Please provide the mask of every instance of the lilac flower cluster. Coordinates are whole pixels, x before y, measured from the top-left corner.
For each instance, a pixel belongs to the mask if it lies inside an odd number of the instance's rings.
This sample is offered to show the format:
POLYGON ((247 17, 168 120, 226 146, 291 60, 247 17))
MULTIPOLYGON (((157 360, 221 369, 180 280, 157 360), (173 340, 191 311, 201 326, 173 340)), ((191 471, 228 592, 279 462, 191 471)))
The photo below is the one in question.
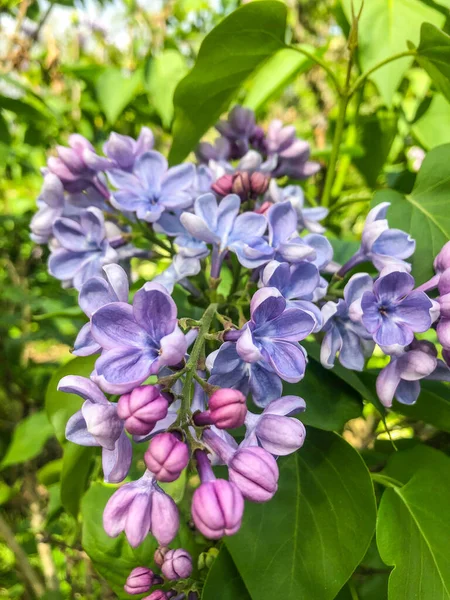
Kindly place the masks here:
POLYGON ((74 355, 96 357, 91 377, 65 376, 59 383, 59 390, 79 395, 85 402, 67 423, 66 438, 80 445, 101 447, 104 479, 107 483, 121 484, 128 477, 136 444, 144 444, 145 473, 115 490, 102 513, 104 529, 111 538, 124 534, 133 548, 151 534, 158 544, 153 567, 137 566, 130 574, 124 588, 130 595, 151 592, 146 600, 196 598, 198 589, 193 561, 187 550, 167 547, 176 542, 180 524, 190 519, 200 534, 212 540, 237 533, 242 523, 245 502, 267 502, 278 492, 278 458, 298 451, 305 441, 306 429, 296 416, 307 407, 301 396, 283 395, 283 382, 301 383, 309 361, 301 341, 314 338, 321 343, 320 361, 325 368, 333 368, 337 357, 344 368, 362 371, 377 344, 391 361, 378 373, 377 394, 387 408, 395 399, 408 405, 418 400, 421 378, 450 379, 450 242, 435 260, 436 277, 416 289, 408 260, 416 245, 407 233, 389 227, 386 202, 368 212, 359 250, 342 266, 333 262, 333 250, 321 221, 327 217, 326 208, 305 205, 304 188, 294 184, 283 186, 277 178, 305 179, 318 171, 319 165, 309 160, 309 144, 296 138, 295 129, 273 120, 265 133, 250 110, 236 106, 217 126, 220 136, 215 144, 201 143, 196 153, 200 164, 187 163, 169 168, 166 159, 154 149, 153 134, 145 127, 137 140, 112 133, 100 156, 83 137, 76 135, 48 161, 38 211, 31 224, 33 239, 50 247, 49 270, 55 277, 79 290, 79 304, 88 319, 75 340, 74 355), (169 266, 137 290, 131 285, 130 258, 134 256, 170 260, 169 266), (196 470, 198 476, 188 518, 163 487, 196 470), (177 285, 188 291, 192 304, 205 310, 199 320, 180 315, 172 294, 177 285), (435 345, 416 337, 434 326, 443 349, 442 361, 435 345), (148 240, 148 253, 131 245, 135 234, 148 240), (228 430, 245 427, 245 434, 239 444, 228 430), (229 478, 217 478, 214 466, 226 465, 229 478), (367 273, 351 271, 365 262, 371 265, 367 273), (221 289, 227 277, 233 279, 226 290, 221 289), (250 399, 259 413, 249 411, 250 399), (427 295, 437 288, 438 298, 427 295))

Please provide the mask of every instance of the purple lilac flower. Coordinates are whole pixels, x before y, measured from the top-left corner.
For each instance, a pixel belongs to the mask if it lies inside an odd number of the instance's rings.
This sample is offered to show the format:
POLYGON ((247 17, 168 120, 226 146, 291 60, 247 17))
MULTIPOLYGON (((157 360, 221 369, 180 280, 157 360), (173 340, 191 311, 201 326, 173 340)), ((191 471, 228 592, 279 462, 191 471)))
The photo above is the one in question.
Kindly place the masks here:
POLYGON ((164 287, 156 283, 147 283, 135 294, 132 306, 123 302, 111 303, 100 308, 93 314, 91 330, 95 341, 102 347, 103 351, 95 366, 95 377, 101 387, 111 393, 126 393, 142 383, 149 376, 158 372, 160 368, 166 365, 176 365, 183 359, 187 346, 185 337, 177 325, 177 307, 164 287))
POLYGON ((114 538, 124 531, 130 545, 134 548, 140 545, 150 532, 160 544, 165 545, 170 543, 175 537, 179 527, 179 515, 175 502, 159 487, 152 474, 146 471, 140 479, 124 485, 115 492, 107 502, 103 515, 103 526, 108 536, 114 538))
POLYGON ((297 419, 290 416, 305 410, 306 404, 302 398, 295 396, 285 396, 269 403, 261 414, 255 414, 248 411, 245 421, 246 435, 240 447, 260 446, 268 452, 275 456, 284 456, 295 452, 303 445, 306 434, 305 426, 297 419))
POLYGON ((117 405, 108 401, 96 384, 87 378, 76 376, 66 376, 58 383, 58 390, 68 393, 76 394, 82 397, 85 401, 81 409, 70 418, 66 426, 66 438, 70 441, 82 446, 102 446, 102 462, 105 481, 116 483, 122 481, 128 473, 131 464, 132 454, 131 443, 125 433, 123 423, 117 414, 117 405))
POLYGON ((386 267, 402 270, 410 271, 411 267, 404 259, 408 258, 415 252, 415 242, 406 232, 396 229, 391 229, 386 218, 387 211, 390 205, 388 201, 376 206, 368 213, 363 230, 360 249, 338 272, 339 276, 344 276, 347 272, 355 266, 363 262, 371 261, 378 271, 382 271, 386 267))
POLYGON ((54 173, 48 173, 44 176, 44 180, 40 195, 37 200, 38 211, 33 215, 30 226, 32 234, 30 239, 39 244, 47 243, 52 236, 53 232, 53 224, 55 220, 63 215, 65 199, 64 198, 64 188, 60 179, 54 173))
POLYGON ((110 195, 104 184, 98 177, 98 170, 90 167, 86 159, 91 153, 95 153, 93 146, 82 136, 78 134, 72 134, 69 138, 69 147, 57 146, 56 149, 58 156, 48 158, 47 165, 49 171, 57 176, 62 182, 66 191, 71 192, 80 192, 91 186, 96 187, 106 198, 110 195))
POLYGON ((196 156, 199 162, 207 164, 211 161, 218 161, 216 162, 228 161, 231 157, 231 146, 229 141, 223 137, 218 137, 213 144, 206 142, 200 142, 196 150, 196 156))
POLYGON ((310 153, 310 147, 309 143, 296 137, 295 127, 291 126, 283 126, 282 120, 273 120, 270 124, 267 133, 266 140, 267 152, 269 155, 277 155, 278 159, 277 166, 273 172, 273 177, 287 176, 294 179, 305 179, 317 173, 320 169, 320 163, 309 161, 310 153))
POLYGON ((216 124, 216 128, 223 137, 229 141, 230 145, 230 158, 237 159, 243 156, 248 150, 254 140, 258 145, 263 134, 261 128, 256 125, 254 112, 250 109, 237 105, 228 113, 228 119, 220 121, 216 124))
POLYGON ((263 361, 269 364, 279 377, 289 382, 298 382, 303 378, 306 364, 305 352, 297 342, 304 339, 314 330, 316 323, 312 316, 300 308, 287 308, 286 301, 276 288, 262 288, 255 293, 251 301, 250 308, 251 319, 243 327, 236 346, 237 352, 245 362, 254 363, 263 361))
POLYGON ((96 171, 107 171, 111 169, 120 169, 124 171, 131 172, 133 169, 135 161, 143 154, 153 148, 154 142, 154 136, 150 129, 146 127, 142 127, 138 139, 136 140, 129 136, 123 135, 113 132, 103 146, 103 151, 107 158, 98 156, 94 151, 87 149, 84 155, 85 161, 90 168, 96 171))
POLYGON ((450 381, 450 370, 445 363, 437 358, 437 351, 433 344, 424 340, 418 341, 414 340, 412 344, 400 355, 392 356, 389 364, 381 370, 377 378, 376 386, 378 397, 384 406, 391 407, 394 396, 402 404, 414 404, 418 399, 420 392, 420 379, 427 379, 446 381, 450 381))
POLYGON ((305 260, 312 262, 320 269, 324 268, 328 264, 332 257, 333 251, 330 243, 324 236, 316 234, 310 234, 302 238, 298 235, 297 226, 297 215, 289 200, 275 204, 268 210, 267 215, 269 234, 268 241, 274 252, 273 258, 281 262, 296 263, 305 260))
POLYGON ((244 361, 238 353, 234 342, 226 342, 221 345, 220 349, 210 354, 207 359, 207 366, 211 374, 208 381, 211 385, 230 388, 239 390, 246 396, 251 393, 254 404, 262 407, 266 406, 270 401, 280 397, 282 390, 282 383, 280 378, 271 366, 263 360, 251 363, 244 361))
POLYGON ((300 308, 310 314, 316 320, 316 325, 313 331, 316 332, 322 328, 323 322, 321 311, 316 305, 311 302, 314 300, 314 294, 320 283, 320 276, 318 268, 312 263, 305 261, 292 265, 275 261, 271 261, 265 267, 261 275, 261 283, 266 287, 273 287, 279 290, 287 302, 287 307, 291 307, 300 308))
POLYGON ((264 176, 271 176, 272 172, 276 166, 277 162, 277 158, 275 156, 269 157, 266 161, 260 153, 254 150, 249 150, 239 161, 236 165, 225 161, 217 162, 212 161, 209 165, 215 179, 218 179, 224 175, 233 175, 237 173, 246 173, 250 175, 253 174, 258 173, 264 176))
POLYGON ((201 264, 199 258, 189 258, 182 255, 184 254, 178 254, 173 257, 171 265, 152 280, 164 286, 169 293, 173 291, 175 284, 179 283, 186 286, 190 283, 187 280, 188 277, 196 275, 201 271, 201 264))
POLYGON ((362 322, 377 344, 384 346, 400 345, 405 346, 412 342, 415 332, 425 332, 430 328, 432 321, 430 310, 434 306, 425 293, 420 291, 413 291, 414 285, 414 279, 409 273, 394 271, 378 278, 373 287, 373 291, 366 291, 361 298, 362 322))
POLYGON ((289 185, 283 188, 278 186, 276 181, 272 179, 269 186, 269 190, 267 195, 273 203, 289 201, 297 214, 298 226, 299 230, 306 229, 313 233, 325 233, 325 228, 319 222, 327 217, 329 210, 323 207, 318 207, 304 208, 304 193, 302 187, 295 185, 289 185))
POLYGON ((373 353, 374 343, 371 336, 360 322, 360 303, 364 293, 372 290, 373 284, 372 278, 368 274, 359 273, 351 277, 344 290, 344 298, 334 302, 327 302, 322 308, 324 338, 322 342, 320 361, 325 368, 333 368, 337 353, 339 353, 339 362, 348 369, 362 371, 364 367, 365 359, 373 353))
MULTIPOLYGON (((102 269, 107 278, 97 277, 93 277, 87 280, 83 285, 80 292, 78 300, 80 306, 85 314, 90 318, 95 311, 102 306, 114 302, 128 302, 129 289, 128 278, 124 270, 118 265, 117 264, 105 265, 102 269)), ((81 329, 75 341, 73 353, 77 356, 86 356, 94 354, 100 351, 101 347, 93 338, 91 332, 91 324, 89 320, 81 329)))
POLYGON ((92 207, 80 213, 79 222, 63 217, 56 220, 53 226, 53 232, 59 246, 51 252, 48 265, 50 274, 65 282, 73 282, 73 286, 77 289, 81 289, 82 285, 90 278, 101 273, 101 267, 106 264, 116 262, 118 258, 117 252, 112 248, 106 236, 105 224, 103 214, 98 208, 92 207))
MULTIPOLYGON (((225 197, 218 203, 213 194, 206 194, 196 199, 194 206, 194 214, 186 212, 181 215, 180 219, 182 224, 191 236, 206 243, 213 244, 213 257, 211 271, 212 277, 218 277, 223 259, 229 249, 237 253, 239 261, 246 266, 258 266, 267 261, 263 251, 259 251, 256 243, 263 242, 262 237, 268 225, 264 216, 250 212, 239 215, 241 201, 237 195, 229 195, 225 197), (254 243, 252 256, 247 255, 244 260, 246 249, 254 243)), ((267 252, 271 250, 264 241, 267 252)))
POLYGON ((112 195, 112 204, 118 209, 136 213, 138 218, 149 222, 156 222, 165 210, 188 208, 192 203, 193 198, 189 191, 193 183, 195 175, 195 168, 193 164, 187 163, 168 169, 167 161, 164 156, 155 151, 148 151, 141 155, 135 162, 131 173, 126 172, 119 169, 113 169, 108 172, 108 176, 117 190, 112 195))
POLYGON ((191 236, 180 220, 180 214, 166 211, 161 216, 158 222, 153 225, 156 232, 163 233, 170 237, 175 237, 174 242, 178 250, 178 254, 186 258, 195 258, 199 259, 205 257, 210 253, 206 243, 191 236))

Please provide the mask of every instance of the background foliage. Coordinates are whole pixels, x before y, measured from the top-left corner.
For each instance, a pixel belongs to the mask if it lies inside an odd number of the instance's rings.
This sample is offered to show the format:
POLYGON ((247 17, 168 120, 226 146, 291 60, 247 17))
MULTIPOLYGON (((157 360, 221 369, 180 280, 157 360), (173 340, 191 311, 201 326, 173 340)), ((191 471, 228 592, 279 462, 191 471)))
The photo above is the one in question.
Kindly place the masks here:
MULTIPOLYGON (((123 598, 122 584, 129 571, 152 555, 152 539, 134 552, 123 538, 109 540, 101 527, 101 509, 114 488, 101 483, 97 450, 75 446, 64 440, 65 422, 80 407, 80 398, 56 392, 57 381, 66 373, 90 374, 93 359, 71 359, 70 347, 84 320, 73 291, 64 290, 46 273, 46 250, 30 243, 28 230, 49 149, 77 130, 100 148, 111 130, 136 137, 143 124, 153 128, 160 151, 169 151, 172 163, 183 159, 233 100, 253 108, 263 122, 279 116, 312 144, 314 158, 323 161, 322 173, 306 185, 306 196, 312 205, 324 192, 327 165, 334 169, 331 145, 340 111, 332 77, 344 80, 351 12, 351 0, 287 1, 287 29, 283 4, 249 4, 245 23, 238 13, 223 21, 240 3, 236 0, 177 0, 158 3, 128 1, 74 6, 70 0, 53 3, 9 0, 1 9, 0 78, 0 378, 0 598, 123 598), (333 77, 316 66, 322 58, 333 64, 333 77), (302 45, 303 53, 284 47, 285 42, 302 45)), ((450 598, 449 527, 450 395, 445 384, 427 382, 416 406, 394 405, 394 411, 384 414, 374 392, 374 374, 357 375, 338 366, 330 373, 318 363, 318 349, 310 343, 308 376, 294 390, 307 400, 308 441, 300 454, 280 461, 280 489, 270 505, 249 505, 241 532, 219 548, 204 548, 184 524, 180 542, 198 561, 199 576, 205 579, 204 600, 290 598, 361 600, 450 598)), ((327 224, 339 262, 353 254, 369 204, 391 201, 390 225, 408 230, 418 243, 412 270, 419 283, 432 276, 432 259, 450 236, 450 109, 450 46, 448 33, 450 0, 367 0, 359 24, 359 46, 353 70, 356 76, 398 52, 405 55, 364 79, 349 104, 335 182, 327 194, 332 204, 327 224), (418 176, 418 167, 424 152, 428 153, 418 176)), ((143 263, 136 278, 150 278, 165 266, 143 263)), ((383 366, 382 358, 373 357, 370 368, 383 366)), ((184 488, 170 491, 181 503, 184 488)), ((179 299, 187 317, 185 297, 179 299)))

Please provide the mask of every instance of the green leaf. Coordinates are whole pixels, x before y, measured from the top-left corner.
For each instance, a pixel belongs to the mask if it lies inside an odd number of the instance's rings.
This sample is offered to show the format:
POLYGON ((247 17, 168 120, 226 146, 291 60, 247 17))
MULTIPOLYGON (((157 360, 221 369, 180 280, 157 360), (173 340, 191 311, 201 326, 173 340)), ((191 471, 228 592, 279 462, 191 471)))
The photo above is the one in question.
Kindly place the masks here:
POLYGON ((0 111, 0 143, 7 145, 11 144, 11 136, 9 130, 8 125, 6 121, 0 111))
POLYGON ((426 111, 414 124, 412 128, 413 134, 424 148, 430 149, 443 144, 450 143, 450 112, 449 105, 445 98, 440 94, 436 94, 432 99, 430 105, 426 111))
POLYGON ((208 573, 202 593, 202 600, 251 600, 251 597, 246 589, 244 584, 226 546, 222 545, 219 553, 208 573))
POLYGON ((65 443, 65 430, 66 424, 69 419, 76 411, 80 409, 84 399, 75 394, 68 394, 57 390, 58 383, 65 375, 76 375, 89 377, 93 370, 96 357, 89 356, 75 358, 56 370, 49 383, 46 393, 45 401, 47 416, 54 429, 56 437, 60 443, 65 443))
POLYGON ((173 97, 175 89, 179 82, 185 75, 188 70, 185 59, 181 53, 173 49, 169 49, 164 51, 151 61, 146 79, 147 88, 154 107, 161 118, 163 124, 167 129, 172 121, 174 109, 173 106, 173 97))
POLYGON ((306 411, 300 414, 299 418, 304 424, 309 425, 325 430, 335 430, 340 431, 348 420, 359 417, 362 411, 362 405, 359 394, 345 382, 337 377, 332 371, 324 369, 321 364, 313 360, 309 362, 304 379, 300 382, 295 384, 283 384, 283 395, 298 395, 306 399, 306 411), (334 391, 330 395, 330 390, 334 391))
MULTIPOLYGON (((389 600, 408 600, 412 598, 423 600, 450 599, 450 563, 448 559, 448 541, 450 537, 450 515, 448 509, 450 502, 450 482, 448 476, 450 468, 450 459, 435 450, 424 454, 420 447, 397 454, 395 472, 400 475, 403 468, 407 470, 406 482, 402 487, 390 488, 383 493, 379 509, 377 524, 377 542, 380 554, 385 563, 395 567, 389 579, 389 600)), ((393 468, 386 470, 392 475, 393 468)))
POLYGON ((40 411, 29 416, 22 420, 15 428, 11 442, 1 464, 1 469, 14 464, 19 464, 27 461, 35 457, 40 453, 47 441, 53 434, 53 429, 44 411, 40 411))
POLYGON ((124 75, 121 69, 112 67, 105 70, 97 79, 95 85, 96 93, 99 104, 105 115, 109 124, 113 125, 126 107, 134 98, 142 81, 142 70, 138 69, 132 74, 128 76, 124 75))
MULTIPOLYGON (((419 0, 372 0, 365 1, 358 27, 359 35, 358 53, 363 71, 367 71, 378 63, 393 55, 407 50, 407 41, 418 43, 421 25, 425 21, 432 23, 437 26, 443 26, 446 18, 442 13, 428 6, 419 0)), ((413 61, 413 56, 393 61, 374 72, 371 78, 376 84, 385 103, 391 106, 394 93, 398 87, 405 72, 413 61)), ((347 19, 351 22, 351 0, 341 0, 347 19)), ((362 0, 356 0, 355 5, 355 14, 359 10, 362 0)))
POLYGON ((397 116, 393 111, 380 110, 371 115, 363 115, 358 118, 358 124, 360 131, 360 143, 365 151, 363 157, 356 157, 352 160, 356 167, 365 178, 369 187, 375 187, 379 175, 388 157, 393 142, 397 132, 397 116))
POLYGON ((415 420, 419 420, 432 425, 443 431, 450 432, 450 392, 449 387, 439 382, 427 381, 421 380, 421 393, 416 403, 412 405, 403 405, 394 400, 393 409, 394 411, 405 415, 415 420))
POLYGON ((420 43, 417 49, 417 60, 422 67, 427 71, 434 83, 439 90, 447 99, 450 103, 450 36, 445 33, 430 23, 423 23, 421 28, 420 43))
POLYGON ((57 459, 47 463, 37 471, 37 478, 40 483, 46 486, 59 482, 62 470, 63 464, 63 459, 57 459))
POLYGON ((407 196, 391 190, 384 190, 376 193, 373 201, 373 205, 386 201, 391 202, 391 206, 388 212, 388 220, 391 227, 401 229, 408 232, 416 241, 416 250, 413 256, 409 259, 412 263, 412 272, 418 285, 434 276, 433 265, 433 260, 442 247, 450 238, 450 212, 448 208, 448 199, 450 195, 450 177, 449 173, 450 153, 450 143, 433 149, 426 156, 418 175, 412 192, 407 196))
MULTIPOLYGON (((83 523, 82 534, 82 546, 91 559, 96 569, 105 579, 120 599, 129 599, 129 595, 124 592, 123 586, 131 570, 136 567, 144 565, 152 566, 154 552, 158 544, 152 536, 148 535, 142 544, 135 549, 131 548, 123 533, 114 539, 107 536, 103 528, 102 516, 107 501, 117 488, 116 486, 109 486, 95 482, 84 496, 81 507, 81 511, 83 523)), ((194 564, 197 564, 199 552, 203 547, 198 546, 194 540, 194 536, 187 524, 188 518, 181 517, 179 533, 170 546, 176 548, 182 547, 188 550, 193 558, 194 564)))
POLYGON ((376 511, 374 494, 370 476, 360 455, 337 434, 312 429, 308 429, 305 444, 301 450, 291 457, 279 460, 280 476, 278 492, 269 503, 261 505, 247 503, 242 528, 238 534, 226 539, 226 544, 252 598, 262 600, 307 598, 317 600, 332 600, 364 557, 374 532, 376 511))
MULTIPOLYGON (((265 62, 258 70, 249 85, 249 90, 246 95, 243 105, 257 112, 268 100, 281 93, 285 86, 297 76, 307 71, 315 62, 299 52, 290 48, 286 48, 279 51, 265 62)), ((304 46, 309 52, 316 52, 315 48, 308 46, 304 46)))
POLYGON ((173 130, 174 138, 168 161, 173 165, 182 161, 195 146, 205 131, 215 124, 222 112, 227 109, 232 99, 245 80, 266 60, 285 46, 284 41, 286 22, 286 6, 280 2, 269 0, 246 4, 227 17, 206 36, 200 48, 197 60, 193 69, 178 85, 174 95, 175 119, 173 130))
POLYGON ((97 449, 93 447, 88 447, 80 446, 70 442, 66 442, 64 449, 63 465, 61 476, 61 486, 60 491, 62 504, 66 510, 76 518, 79 512, 81 500, 88 486, 89 480, 89 476, 93 464, 93 460, 97 449))

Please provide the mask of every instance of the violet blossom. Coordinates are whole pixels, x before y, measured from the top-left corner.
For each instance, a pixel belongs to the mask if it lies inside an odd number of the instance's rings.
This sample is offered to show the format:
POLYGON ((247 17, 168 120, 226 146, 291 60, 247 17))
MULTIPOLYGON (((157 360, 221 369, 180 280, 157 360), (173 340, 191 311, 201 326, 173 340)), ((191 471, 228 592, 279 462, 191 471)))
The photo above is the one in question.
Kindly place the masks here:
POLYGON ((296 137, 295 127, 291 126, 284 126, 281 120, 276 119, 270 122, 266 137, 266 145, 268 154, 277 156, 277 165, 272 174, 275 177, 287 176, 293 179, 305 179, 317 173, 320 169, 320 164, 309 160, 310 154, 310 147, 309 143, 296 137))
POLYGON ((133 170, 135 161, 143 154, 153 148, 154 142, 154 137, 152 131, 146 127, 142 127, 138 139, 134 140, 132 137, 112 132, 103 146, 103 151, 107 158, 100 157, 94 151, 88 150, 84 154, 85 161, 93 170, 102 171, 107 171, 114 168, 129 172, 133 170))
POLYGON ((109 263, 117 262, 118 258, 117 252, 111 246, 107 238, 103 213, 97 207, 92 207, 80 213, 79 221, 72 220, 64 217, 56 219, 53 226, 53 232, 59 246, 52 250, 48 264, 50 274, 64 282, 72 282, 75 289, 81 289, 82 285, 90 278, 100 274, 102 266, 109 263))
POLYGON ((412 342, 415 332, 425 332, 430 328, 432 321, 430 310, 434 305, 423 291, 413 291, 414 285, 414 278, 407 272, 393 271, 377 279, 373 287, 373 291, 366 291, 361 298, 362 322, 377 344, 384 346, 400 345, 405 346, 412 342))
POLYGON ((112 204, 120 210, 135 212, 138 218, 152 223, 158 220, 165 210, 188 208, 192 203, 193 199, 189 190, 193 183, 195 175, 195 168, 193 164, 187 163, 168 169, 167 159, 161 154, 155 151, 148 151, 141 155, 135 162, 131 173, 126 172, 119 169, 113 169, 108 172, 109 179, 117 190, 112 195, 112 204))
POLYGON ((94 382, 86 378, 78 376, 66 376, 58 383, 58 391, 80 395, 85 401, 81 409, 70 418, 66 426, 66 438, 70 441, 82 446, 102 446, 102 462, 105 481, 117 483, 123 480, 128 473, 131 464, 132 452, 131 442, 126 435, 123 424, 117 413, 117 405, 108 401, 102 392, 94 382))
POLYGON ((344 298, 335 302, 329 301, 322 308, 324 338, 322 342, 320 359, 322 365, 326 368, 333 368, 336 356, 339 352, 339 362, 348 369, 362 371, 364 367, 365 359, 372 354, 375 345, 371 335, 360 321, 360 303, 365 292, 372 291, 373 281, 369 275, 359 272, 351 277, 344 289, 344 298))
POLYGON ((161 367, 168 365, 176 365, 183 359, 187 346, 185 337, 177 325, 177 307, 165 288, 157 283, 147 283, 135 294, 132 306, 123 302, 111 303, 100 308, 93 314, 91 330, 95 341, 102 347, 103 351, 95 366, 95 378, 103 389, 112 393, 126 393, 143 382, 149 376, 157 373, 161 367))
POLYGON ((279 187, 274 179, 272 179, 269 186, 269 190, 266 196, 274 203, 289 201, 297 214, 298 226, 299 230, 306 229, 313 233, 325 233, 325 228, 319 222, 327 217, 329 211, 327 208, 319 206, 315 207, 304 207, 304 193, 302 187, 295 185, 289 185, 285 187, 279 187))
POLYGON ((254 112, 250 109, 237 105, 228 113, 228 119, 219 121, 216 125, 216 128, 221 134, 230 144, 230 157, 234 159, 240 158, 248 151, 251 144, 254 143, 257 145, 261 143, 261 139, 264 135, 260 127, 256 125, 254 112))

